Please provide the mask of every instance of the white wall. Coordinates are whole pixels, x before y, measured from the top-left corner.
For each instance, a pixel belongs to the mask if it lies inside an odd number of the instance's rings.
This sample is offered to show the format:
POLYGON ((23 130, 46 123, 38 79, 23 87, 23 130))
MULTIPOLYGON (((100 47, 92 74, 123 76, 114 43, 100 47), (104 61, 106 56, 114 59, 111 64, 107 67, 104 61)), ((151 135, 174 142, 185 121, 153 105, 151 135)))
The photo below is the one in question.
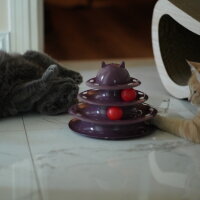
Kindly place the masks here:
POLYGON ((9 17, 10 25, 10 51, 12 52, 16 52, 23 53, 28 50, 38 50, 42 51, 43 49, 43 0, 7 0, 9 1, 10 19, 9 17))
POLYGON ((10 21, 9 14, 10 16, 9 9, 9 0, 0 0, 0 50, 8 51, 9 53, 10 49, 10 39, 9 34, 10 30, 9 19, 10 21))
POLYGON ((5 32, 9 31, 9 18, 8 3, 10 1, 6 0, 0 0, 0 32, 5 32))
POLYGON ((10 52, 17 52, 22 53, 28 50, 36 50, 43 51, 43 0, 0 0, 0 50, 4 50, 10 52))

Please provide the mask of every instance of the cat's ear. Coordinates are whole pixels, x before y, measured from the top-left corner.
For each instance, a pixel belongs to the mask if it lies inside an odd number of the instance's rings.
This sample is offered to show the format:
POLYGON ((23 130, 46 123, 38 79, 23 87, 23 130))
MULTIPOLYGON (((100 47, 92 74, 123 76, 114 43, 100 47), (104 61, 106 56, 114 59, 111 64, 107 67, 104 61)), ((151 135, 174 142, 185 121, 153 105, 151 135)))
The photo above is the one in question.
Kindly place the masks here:
POLYGON ((120 68, 125 68, 125 62, 123 60, 121 64, 120 63, 120 68))
POLYGON ((195 74, 198 81, 200 82, 200 63, 186 60, 189 65, 191 69, 191 72, 195 74))
POLYGON ((101 65, 101 66, 103 69, 106 65, 107 64, 103 61, 101 65))
POLYGON ((190 66, 192 71, 197 70, 199 73, 200 71, 200 63, 199 62, 195 62, 187 60, 186 60, 189 65, 190 66))

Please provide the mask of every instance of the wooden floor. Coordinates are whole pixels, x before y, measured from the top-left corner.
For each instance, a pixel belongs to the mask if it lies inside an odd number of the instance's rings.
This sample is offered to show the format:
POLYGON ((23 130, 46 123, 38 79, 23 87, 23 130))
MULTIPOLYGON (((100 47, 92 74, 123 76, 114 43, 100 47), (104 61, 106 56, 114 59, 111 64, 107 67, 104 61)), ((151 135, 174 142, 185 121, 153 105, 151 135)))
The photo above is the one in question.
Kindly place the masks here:
POLYGON ((46 5, 45 10, 45 51, 53 57, 59 60, 93 59, 112 58, 123 58, 146 57, 153 57, 151 43, 151 22, 153 6, 152 3, 147 5, 128 6, 118 7, 96 8, 70 8, 58 7, 46 5))

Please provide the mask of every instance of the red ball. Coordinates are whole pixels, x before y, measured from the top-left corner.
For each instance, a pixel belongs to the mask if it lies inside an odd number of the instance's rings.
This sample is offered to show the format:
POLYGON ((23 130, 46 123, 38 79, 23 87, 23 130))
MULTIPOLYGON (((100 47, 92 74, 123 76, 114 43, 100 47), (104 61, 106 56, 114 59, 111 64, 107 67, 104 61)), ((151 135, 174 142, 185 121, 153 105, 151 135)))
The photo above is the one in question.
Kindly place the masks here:
POLYGON ((123 112, 121 108, 119 107, 111 107, 107 109, 107 117, 111 120, 120 120, 122 118, 123 114, 123 112))
POLYGON ((134 89, 130 88, 129 89, 125 89, 121 91, 121 97, 123 100, 123 101, 127 102, 135 100, 137 96, 137 93, 134 89))

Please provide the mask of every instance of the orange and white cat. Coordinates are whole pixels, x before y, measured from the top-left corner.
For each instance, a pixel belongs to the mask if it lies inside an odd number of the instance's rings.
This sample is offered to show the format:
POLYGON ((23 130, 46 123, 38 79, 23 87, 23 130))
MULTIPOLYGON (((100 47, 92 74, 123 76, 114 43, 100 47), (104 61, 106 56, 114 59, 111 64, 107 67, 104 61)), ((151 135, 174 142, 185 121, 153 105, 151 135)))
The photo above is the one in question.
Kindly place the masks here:
MULTIPOLYGON (((191 119, 187 119, 163 116, 158 114, 153 120, 152 122, 154 125, 162 130, 166 131, 173 134, 187 139, 195 143, 200 143, 200 113, 198 113, 195 117, 191 119)), ((190 78, 188 83, 190 90, 190 96, 188 99, 191 103, 196 105, 200 107, 200 63, 195 62, 191 62, 187 61, 191 67, 192 74, 190 78)))

